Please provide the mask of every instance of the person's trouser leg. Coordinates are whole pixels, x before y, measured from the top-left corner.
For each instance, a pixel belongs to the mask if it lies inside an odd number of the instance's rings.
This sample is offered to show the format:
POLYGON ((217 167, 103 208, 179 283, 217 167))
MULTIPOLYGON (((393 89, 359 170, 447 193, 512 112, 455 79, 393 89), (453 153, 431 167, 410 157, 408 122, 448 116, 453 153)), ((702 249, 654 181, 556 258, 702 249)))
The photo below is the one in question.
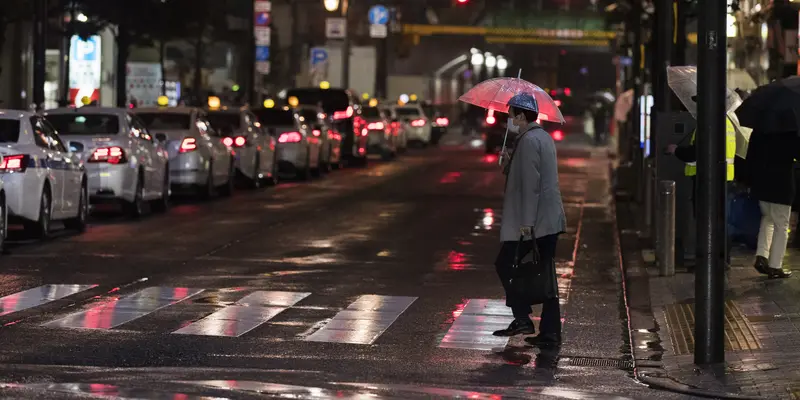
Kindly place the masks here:
MULTIPOLYGON (((539 329, 542 334, 551 335, 561 335, 560 299, 556 298, 544 303, 542 307, 541 319, 539 329)), ((558 235, 550 235, 535 239, 540 255, 541 262, 554 262, 555 252, 558 239, 558 235)))
POLYGON ((769 264, 770 268, 778 269, 782 269, 782 261, 785 254, 788 241, 788 232, 791 213, 791 205, 774 204, 770 204, 770 215, 774 225, 773 233, 771 243, 769 250, 769 264))
MULTIPOLYGON (((528 318, 531 313, 531 305, 519 303, 514 297, 508 283, 511 277, 512 269, 515 259, 517 250, 518 242, 514 241, 505 241, 502 245, 495 262, 496 270, 499 277, 504 288, 506 296, 506 305, 510 307, 515 318, 517 319, 528 318)), ((532 249, 533 241, 524 241, 520 246, 520 254, 525 254, 532 249)))
POLYGON ((773 239, 773 231, 775 227, 771 213, 771 203, 759 201, 759 205, 761 210, 762 215, 758 238, 756 255, 768 259, 770 253, 771 243, 773 239))

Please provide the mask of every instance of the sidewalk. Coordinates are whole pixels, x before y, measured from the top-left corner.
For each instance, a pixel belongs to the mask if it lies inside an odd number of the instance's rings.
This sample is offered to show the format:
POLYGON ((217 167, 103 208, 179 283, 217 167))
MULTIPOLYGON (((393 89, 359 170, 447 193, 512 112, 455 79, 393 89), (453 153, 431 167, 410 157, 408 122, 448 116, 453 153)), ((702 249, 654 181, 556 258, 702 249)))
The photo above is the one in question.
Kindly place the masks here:
MULTIPOLYGON (((768 280, 753 269, 753 252, 745 248, 734 248, 726 292, 725 323, 726 343, 726 364, 702 368, 693 364, 694 330, 694 276, 679 269, 674 277, 659 277, 656 266, 645 261, 642 255, 643 246, 635 223, 637 212, 629 203, 618 201, 617 212, 622 255, 625 271, 631 336, 637 374, 642 381, 651 385, 691 394, 722 398, 757 398, 800 399, 800 281, 796 275, 788 279, 768 280)), ((800 252, 790 248, 783 266, 793 269, 800 264, 800 252)))

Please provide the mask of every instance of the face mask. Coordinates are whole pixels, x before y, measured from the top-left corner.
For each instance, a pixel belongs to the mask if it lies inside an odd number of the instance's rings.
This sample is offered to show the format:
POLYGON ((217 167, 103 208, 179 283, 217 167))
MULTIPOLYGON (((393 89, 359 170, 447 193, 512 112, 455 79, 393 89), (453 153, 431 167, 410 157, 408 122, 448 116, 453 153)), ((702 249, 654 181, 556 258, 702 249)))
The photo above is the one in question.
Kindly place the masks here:
POLYGON ((520 128, 513 123, 514 119, 510 117, 509 116, 507 123, 508 128, 510 132, 515 133, 519 133, 520 129, 520 128))

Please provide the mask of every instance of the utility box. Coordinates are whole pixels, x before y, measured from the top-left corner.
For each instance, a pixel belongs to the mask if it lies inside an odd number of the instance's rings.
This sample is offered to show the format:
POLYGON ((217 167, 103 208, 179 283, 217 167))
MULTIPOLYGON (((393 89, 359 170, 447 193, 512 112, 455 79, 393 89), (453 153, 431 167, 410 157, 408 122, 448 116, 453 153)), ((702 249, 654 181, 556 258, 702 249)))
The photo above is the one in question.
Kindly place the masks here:
MULTIPOLYGON (((696 249, 696 225, 693 207, 693 179, 685 176, 684 172, 685 164, 673 155, 667 155, 664 151, 668 145, 675 144, 679 146, 690 145, 693 133, 696 127, 696 119, 688 112, 659 112, 657 119, 658 126, 656 128, 657 142, 660 147, 655 154, 657 166, 656 176, 658 181, 671 180, 676 182, 676 239, 675 243, 676 255, 675 260, 677 266, 684 266, 686 260, 694 260, 696 249)), ((657 214, 661 205, 655 204, 657 214)))

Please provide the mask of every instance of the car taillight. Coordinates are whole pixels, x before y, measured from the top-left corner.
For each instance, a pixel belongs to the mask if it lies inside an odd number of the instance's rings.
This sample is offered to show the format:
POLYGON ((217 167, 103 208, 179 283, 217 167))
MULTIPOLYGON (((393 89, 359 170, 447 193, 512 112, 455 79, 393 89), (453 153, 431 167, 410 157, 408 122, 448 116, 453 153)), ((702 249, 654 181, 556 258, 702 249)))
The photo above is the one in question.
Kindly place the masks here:
POLYGON ((297 143, 301 141, 302 139, 302 135, 298 132, 285 132, 280 135, 278 141, 280 143, 297 143))
POLYGON ((88 161, 88 162, 93 163, 98 163, 105 162, 111 164, 119 164, 123 163, 127 161, 124 150, 122 148, 114 146, 115 147, 103 147, 95 149, 92 154, 88 161))
POLYGON ((321 135, 321 130, 317 129, 314 129, 312 132, 313 136, 317 137, 321 135))
POLYGON ((427 122, 423 119, 419 119, 411 121, 411 126, 416 127, 421 127, 425 125, 426 123, 427 122))
POLYGON ((246 138, 242 136, 239 136, 234 139, 234 145, 238 147, 243 147, 247 143, 247 139, 246 138))
POLYGON ((564 135, 562 131, 560 130, 555 130, 554 132, 553 130, 552 136, 555 141, 561 141, 564 139, 564 135))
POLYGON ((445 117, 441 117, 436 119, 436 123, 440 126, 448 126, 449 124, 449 119, 445 117))
POLYGON ((386 126, 382 123, 384 122, 375 122, 368 124, 367 128, 370 130, 383 130, 385 127, 386 126))
POLYGON ((11 155, 9 156, 4 156, 1 164, 0 162, 0 172, 24 172, 27 168, 29 156, 27 155, 11 155))
POLYGON ((228 147, 232 147, 234 143, 234 142, 233 138, 228 137, 224 137, 222 141, 224 145, 228 147))
POLYGON ((333 118, 337 120, 344 119, 348 118, 352 116, 354 112, 352 106, 347 106, 349 107, 345 110, 341 111, 335 111, 333 117, 333 118))
POLYGON ((184 138, 181 143, 179 150, 180 153, 184 153, 193 151, 197 149, 197 142, 195 138, 184 138))
POLYGON ((496 120, 496 118, 495 117, 490 115, 491 116, 487 116, 485 122, 487 123, 485 124, 491 125, 495 124, 496 120))

